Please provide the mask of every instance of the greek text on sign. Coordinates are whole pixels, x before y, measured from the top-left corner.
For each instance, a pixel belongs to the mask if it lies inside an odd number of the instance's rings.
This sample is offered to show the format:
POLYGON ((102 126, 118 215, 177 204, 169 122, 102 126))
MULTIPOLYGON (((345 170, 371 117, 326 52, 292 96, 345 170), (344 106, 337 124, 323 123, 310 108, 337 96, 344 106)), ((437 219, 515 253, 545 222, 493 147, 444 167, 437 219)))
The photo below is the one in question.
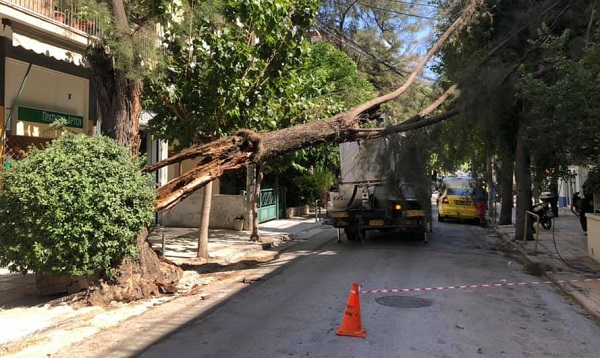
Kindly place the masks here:
POLYGON ((18 118, 20 121, 24 121, 48 124, 50 124, 62 118, 66 119, 68 127, 83 128, 83 117, 75 115, 32 108, 22 106, 18 106, 18 118))

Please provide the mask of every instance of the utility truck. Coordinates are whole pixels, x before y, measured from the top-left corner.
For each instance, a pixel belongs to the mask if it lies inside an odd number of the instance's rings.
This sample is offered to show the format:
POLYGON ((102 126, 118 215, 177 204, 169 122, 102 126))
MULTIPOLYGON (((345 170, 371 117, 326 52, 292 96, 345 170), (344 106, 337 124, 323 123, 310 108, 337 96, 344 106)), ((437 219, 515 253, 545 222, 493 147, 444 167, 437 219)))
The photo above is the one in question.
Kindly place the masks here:
POLYGON ((349 241, 366 240, 368 231, 375 230, 382 232, 394 231, 404 235, 419 236, 426 244, 428 240, 427 220, 423 207, 416 197, 414 189, 410 183, 399 180, 390 181, 381 166, 393 163, 380 164, 374 158, 374 154, 380 146, 385 144, 382 139, 370 140, 368 145, 357 142, 340 143, 341 171, 336 190, 330 191, 327 206, 327 219, 326 223, 338 229, 338 242, 341 242, 341 229, 349 241))

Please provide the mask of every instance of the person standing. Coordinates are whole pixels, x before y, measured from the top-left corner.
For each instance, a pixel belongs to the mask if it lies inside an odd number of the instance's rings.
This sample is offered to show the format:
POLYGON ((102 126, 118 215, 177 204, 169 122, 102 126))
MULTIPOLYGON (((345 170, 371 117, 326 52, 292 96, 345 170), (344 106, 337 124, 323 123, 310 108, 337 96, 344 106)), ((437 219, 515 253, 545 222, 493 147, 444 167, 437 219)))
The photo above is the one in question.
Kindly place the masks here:
POLYGON ((577 194, 577 199, 575 203, 576 208, 579 209, 580 224, 584 233, 587 233, 587 225, 586 212, 593 212, 593 195, 589 193, 583 193, 579 192, 574 194, 574 198, 577 194))
POLYGON ((479 180, 476 185, 472 192, 472 199, 475 205, 478 217, 479 217, 480 223, 481 226, 485 227, 487 224, 485 216, 486 208, 487 208, 488 194, 486 190, 483 185, 483 181, 479 180))

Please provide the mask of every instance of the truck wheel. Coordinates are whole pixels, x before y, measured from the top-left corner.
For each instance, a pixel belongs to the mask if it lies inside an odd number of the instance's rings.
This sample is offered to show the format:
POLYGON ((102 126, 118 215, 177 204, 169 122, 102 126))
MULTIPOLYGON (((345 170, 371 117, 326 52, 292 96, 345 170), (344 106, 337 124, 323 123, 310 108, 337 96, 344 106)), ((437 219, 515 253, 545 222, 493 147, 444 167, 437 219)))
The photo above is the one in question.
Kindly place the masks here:
POLYGON ((356 241, 358 238, 358 229, 354 228, 345 228, 344 231, 345 234, 347 239, 350 241, 356 241))

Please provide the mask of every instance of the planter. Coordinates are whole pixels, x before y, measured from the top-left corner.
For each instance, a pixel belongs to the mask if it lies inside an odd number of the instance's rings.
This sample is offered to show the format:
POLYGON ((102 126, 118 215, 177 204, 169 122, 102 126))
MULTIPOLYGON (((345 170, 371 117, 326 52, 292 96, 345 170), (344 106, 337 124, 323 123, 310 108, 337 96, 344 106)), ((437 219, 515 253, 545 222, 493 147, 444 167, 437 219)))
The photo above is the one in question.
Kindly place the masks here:
POLYGON ((309 215, 310 213, 310 205, 303 205, 305 206, 301 206, 300 211, 301 211, 301 215, 309 215))
POLYGON ((294 218, 292 217, 296 216, 296 208, 294 207, 290 207, 286 209, 286 217, 289 218, 294 218))
POLYGON ((95 23, 90 21, 78 21, 75 25, 75 27, 79 30, 83 31, 89 34, 90 34, 94 31, 95 25, 95 23))
POLYGON ((66 23, 66 18, 65 13, 64 13, 60 11, 54 11, 54 19, 59 22, 64 23, 66 23))
POLYGON ((91 284, 92 286, 92 278, 85 276, 73 276, 57 274, 36 273, 36 285, 37 291, 40 296, 45 296, 61 294, 71 294, 88 289, 91 284))
POLYGON ((243 229, 244 224, 244 220, 242 219, 234 219, 233 228, 236 231, 242 231, 243 229))

